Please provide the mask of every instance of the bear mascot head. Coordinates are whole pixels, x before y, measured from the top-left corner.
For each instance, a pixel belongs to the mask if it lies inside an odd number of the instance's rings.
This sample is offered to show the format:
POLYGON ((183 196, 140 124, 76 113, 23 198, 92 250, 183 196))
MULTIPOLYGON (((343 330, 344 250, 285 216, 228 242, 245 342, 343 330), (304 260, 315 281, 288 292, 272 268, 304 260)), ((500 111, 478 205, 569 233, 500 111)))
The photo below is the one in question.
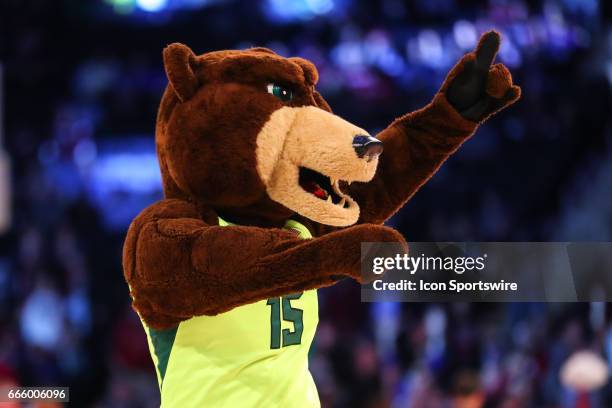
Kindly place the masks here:
POLYGON ((163 98, 159 114, 157 141, 166 197, 193 200, 248 224, 275 225, 297 214, 324 225, 345 226, 355 224, 359 216, 359 205, 342 188, 352 182, 369 182, 375 174, 382 143, 360 128, 332 114, 329 105, 315 89, 319 74, 313 64, 301 58, 284 58, 265 48, 256 48, 244 51, 221 51, 195 56, 189 48, 180 44, 171 44, 164 52, 164 61, 170 84, 163 98))

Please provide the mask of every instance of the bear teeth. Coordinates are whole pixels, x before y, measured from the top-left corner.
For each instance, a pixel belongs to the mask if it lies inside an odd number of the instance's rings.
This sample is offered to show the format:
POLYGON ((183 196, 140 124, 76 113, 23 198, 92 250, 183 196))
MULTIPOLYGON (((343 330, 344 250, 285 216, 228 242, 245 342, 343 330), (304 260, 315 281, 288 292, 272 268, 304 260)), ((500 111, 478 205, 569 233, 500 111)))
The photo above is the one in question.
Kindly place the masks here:
POLYGON ((334 192, 341 198, 340 202, 336 204, 342 208, 346 208, 347 203, 349 208, 350 207, 350 203, 347 199, 347 195, 341 191, 340 187, 339 186, 339 179, 330 178, 330 183, 332 187, 334 192))

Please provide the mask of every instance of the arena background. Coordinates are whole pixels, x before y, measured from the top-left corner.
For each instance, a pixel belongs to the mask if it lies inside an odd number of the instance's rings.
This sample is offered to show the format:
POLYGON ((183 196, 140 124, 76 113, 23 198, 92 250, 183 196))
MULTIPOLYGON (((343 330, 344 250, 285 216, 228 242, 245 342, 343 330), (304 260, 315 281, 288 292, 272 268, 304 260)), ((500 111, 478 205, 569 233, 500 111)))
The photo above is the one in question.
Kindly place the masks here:
MULTIPOLYGON (((160 50, 173 41, 185 42, 197 52, 264 45, 284 55, 298 55, 313 60, 320 69, 320 90, 338 114, 374 133, 396 116, 427 104, 452 64, 474 45, 479 33, 494 27, 505 35, 499 59, 510 67, 524 94, 519 103, 488 122, 391 221, 411 241, 515 241, 612 240, 612 32, 610 3, 602 0, 490 1, 425 0, 421 1, 281 0, 235 1, 211 0, 2 0, 0 7, 0 61, 3 67, 4 133, 0 174, 0 223, 5 228, 0 237, 0 384, 70 386, 72 407, 151 407, 159 404, 157 385, 140 323, 131 308, 120 260, 122 241, 130 219, 161 195, 153 138, 156 109, 165 83, 160 50)), ((357 284, 346 282, 320 292, 320 325, 310 364, 324 407, 612 407, 611 385, 589 394, 576 393, 560 384, 559 367, 575 350, 592 349, 612 364, 612 325, 607 304, 361 304, 357 284)))

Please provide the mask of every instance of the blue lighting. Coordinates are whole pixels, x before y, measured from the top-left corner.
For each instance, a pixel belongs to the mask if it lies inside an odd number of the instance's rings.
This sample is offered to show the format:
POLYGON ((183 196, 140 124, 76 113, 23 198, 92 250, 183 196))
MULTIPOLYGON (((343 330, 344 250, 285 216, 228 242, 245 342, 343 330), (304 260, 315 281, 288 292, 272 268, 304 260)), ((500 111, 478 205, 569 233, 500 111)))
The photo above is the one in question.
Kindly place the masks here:
POLYGON ((267 0, 264 7, 265 7, 264 11, 273 19, 287 22, 297 20, 309 20, 317 16, 327 14, 334 9, 334 0, 297 0, 293 1, 275 0, 267 0))
POLYGON ((477 31, 473 23, 465 20, 459 20, 454 24, 453 29, 453 33, 454 39, 458 47, 462 50, 470 50, 476 45, 478 38, 477 31))
POLYGON ((136 3, 139 8, 145 11, 150 12, 158 12, 162 10, 167 6, 168 0, 136 0, 136 3))
POLYGON ((111 191, 120 190, 138 193, 148 193, 156 191, 160 189, 161 183, 159 172, 159 167, 156 154, 154 152, 146 153, 142 152, 134 153, 123 152, 103 156, 96 162, 92 174, 93 179, 92 183, 99 192, 104 194, 111 191))
POLYGON ((427 66, 433 67, 437 67, 441 65, 444 57, 443 52, 444 52, 441 39, 438 33, 431 29, 427 29, 421 31, 418 35, 417 41, 418 53, 422 63, 427 66))
POLYGON ((511 36, 504 36, 504 41, 502 41, 500 48, 499 55, 501 59, 504 63, 510 67, 519 67, 522 63, 522 56, 520 52, 516 47, 510 37, 511 36))

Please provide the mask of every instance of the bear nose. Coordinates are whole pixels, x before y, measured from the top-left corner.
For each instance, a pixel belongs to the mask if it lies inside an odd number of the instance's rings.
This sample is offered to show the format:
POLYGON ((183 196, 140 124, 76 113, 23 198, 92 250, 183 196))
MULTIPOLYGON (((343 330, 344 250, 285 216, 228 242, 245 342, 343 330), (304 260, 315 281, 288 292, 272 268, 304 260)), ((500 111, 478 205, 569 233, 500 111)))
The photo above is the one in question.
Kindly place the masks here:
POLYGON ((367 135, 358 135, 353 138, 352 146, 355 150, 359 158, 365 158, 368 162, 378 157, 382 153, 383 149, 383 143, 379 140, 374 137, 367 135))

